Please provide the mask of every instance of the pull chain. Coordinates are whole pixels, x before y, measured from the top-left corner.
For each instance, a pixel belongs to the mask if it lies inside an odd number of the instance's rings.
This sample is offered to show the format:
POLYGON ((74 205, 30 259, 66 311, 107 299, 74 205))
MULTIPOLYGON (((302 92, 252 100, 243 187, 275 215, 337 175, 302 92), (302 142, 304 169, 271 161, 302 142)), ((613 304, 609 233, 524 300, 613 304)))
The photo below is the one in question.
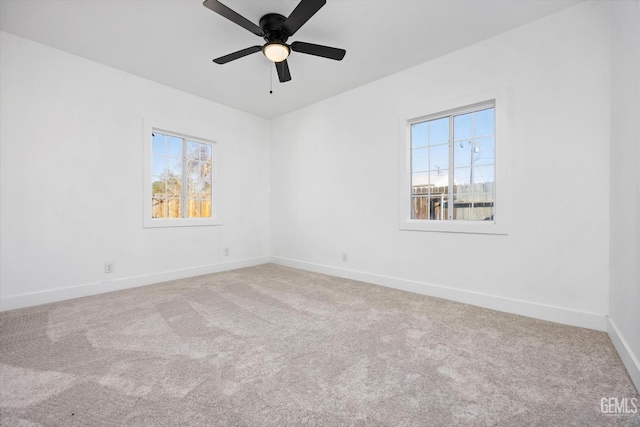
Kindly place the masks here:
POLYGON ((273 94, 273 89, 272 91, 273 85, 273 67, 270 67, 270 89, 269 93, 272 94, 273 94))

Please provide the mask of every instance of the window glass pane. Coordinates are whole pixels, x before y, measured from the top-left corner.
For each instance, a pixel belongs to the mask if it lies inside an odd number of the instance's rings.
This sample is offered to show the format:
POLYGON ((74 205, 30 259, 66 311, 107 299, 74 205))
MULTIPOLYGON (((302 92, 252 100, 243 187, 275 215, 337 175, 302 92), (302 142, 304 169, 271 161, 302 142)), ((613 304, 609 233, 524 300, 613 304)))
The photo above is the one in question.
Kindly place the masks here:
POLYGON ((430 171, 429 177, 429 181, 431 189, 430 192, 433 193, 440 193, 448 191, 449 180, 448 169, 439 169, 441 170, 430 171))
POLYGON ((474 220, 492 221, 494 213, 495 187, 494 182, 484 182, 475 185, 474 200, 474 220))
POLYGON ((471 206, 469 202, 463 202, 458 201, 454 203, 453 220, 462 220, 466 221, 470 220, 472 210, 470 206, 471 206))
POLYGON ((194 180, 198 179, 199 171, 200 166, 199 161, 188 161, 187 166, 188 167, 187 174, 188 179, 194 180))
POLYGON ((421 172, 417 173, 413 173, 412 176, 412 183, 413 193, 417 192, 416 191, 416 188, 427 188, 429 184, 429 174, 425 172, 421 172))
POLYGON ((209 147, 207 144, 200 143, 199 146, 199 156, 200 160, 204 162, 208 162, 209 161, 210 153, 208 156, 207 152, 209 147))
POLYGON ((430 144, 433 145, 440 144, 444 144, 449 142, 449 117, 445 117, 443 118, 430 121, 430 144))
POLYGON ((474 133, 476 137, 481 136, 495 135, 494 112, 494 108, 490 108, 482 111, 475 112, 475 131, 474 133))
POLYGON ((160 198, 153 198, 152 201, 152 218, 165 218, 166 216, 166 199, 160 198))
POLYGON ((201 146, 200 157, 201 161, 211 162, 212 160, 212 149, 211 145, 207 144, 201 144, 201 146))
POLYGON ((187 144, 188 158, 196 160, 199 159, 200 155, 199 151, 200 145, 199 143, 192 141, 187 141, 187 144))
POLYGON ((187 202, 187 217, 194 218, 194 217, 198 217, 200 216, 199 211, 199 207, 198 200, 191 198, 189 198, 187 202))
POLYGON ((210 185, 207 185, 207 183, 199 179, 194 180, 188 180, 188 194, 190 197, 201 198, 205 198, 210 192, 210 185))
POLYGON ((187 176, 190 181, 196 181, 200 179, 201 168, 200 163, 199 161, 189 161, 188 164, 188 174, 187 176))
POLYGON ((455 169, 454 176, 455 181, 454 190, 453 219, 456 220, 469 220, 471 215, 473 197, 472 188, 470 184, 471 176, 471 168, 461 168, 455 169))
POLYGON ((493 202, 494 198, 495 182, 493 181, 485 181, 487 182, 482 182, 475 184, 474 189, 474 202, 493 202))
POLYGON ((429 169, 428 164, 428 148, 426 147, 424 148, 412 149, 412 171, 416 172, 419 171, 424 171, 429 169))
POLYGON ((166 194, 166 183, 163 177, 156 176, 152 176, 152 193, 154 197, 158 196, 159 197, 164 197, 166 194))
POLYGON ((202 194, 204 195, 202 196, 206 198, 209 200, 211 199, 212 193, 212 185, 209 183, 205 183, 204 186, 202 194))
POLYGON ((212 164, 210 163, 203 163, 204 172, 203 175, 203 181, 211 183, 212 181, 212 164))
POLYGON ((181 176, 182 174, 182 160, 178 158, 167 157, 167 175, 170 176, 181 176))
POLYGON ((175 157, 182 157, 182 140, 183 139, 170 136, 166 139, 168 139, 167 144, 167 155, 175 157))
POLYGON ((155 154, 160 154, 164 155, 166 152, 165 134, 164 136, 163 134, 156 132, 154 132, 152 136, 152 153, 155 154))
POLYGON ((203 198, 206 197, 205 190, 205 182, 201 180, 200 179, 197 183, 196 191, 195 196, 199 198, 203 198))
POLYGON ((471 182, 472 168, 467 167, 455 169, 454 176, 454 201, 456 202, 461 201, 470 202, 472 193, 471 182))
POLYGON ((211 164, 210 163, 202 162, 201 160, 200 165, 199 179, 206 182, 209 178, 207 177, 210 177, 211 164))
POLYGON ((474 168, 474 184, 490 182, 492 183, 495 182, 495 168, 492 164, 488 166, 478 166, 474 168))
POLYGON ((171 176, 166 180, 167 194, 170 197, 181 197, 182 193, 182 181, 181 177, 179 178, 171 176))
POLYGON ((411 125, 411 140, 412 148, 427 146, 429 142, 428 137, 428 122, 422 122, 411 125))
POLYGON ((494 202, 495 187, 495 183, 490 181, 476 184, 474 188, 474 202, 494 202))
POLYGON ((163 156, 156 155, 152 156, 152 175, 159 176, 165 176, 166 172, 166 157, 164 156, 163 156))
POLYGON ((448 144, 443 145, 430 146, 430 165, 429 169, 434 170, 447 169, 449 165, 449 150, 448 144))
POLYGON ((492 221, 494 218, 495 186, 495 167, 491 165, 489 166, 478 166, 474 168, 474 181, 475 183, 473 187, 474 193, 474 203, 473 220, 483 220, 492 221))
POLYGON ((170 218, 179 218, 182 216, 181 213, 181 200, 178 198, 167 199, 167 217, 170 218))
POLYGON ((412 196, 412 210, 411 208, 412 215, 412 219, 429 219, 429 198, 425 193, 420 195, 416 195, 412 196))
MULTIPOLYGON (((201 193, 204 198, 210 199, 212 191, 212 178, 211 174, 208 170, 207 172, 203 178, 202 181, 203 188, 201 193)), ((207 169, 210 170, 210 168, 207 169)))
POLYGON ((479 138, 475 140, 475 165, 495 164, 495 139, 492 135, 491 137, 479 138))
POLYGON ((200 216, 203 217, 211 217, 211 201, 209 200, 201 200, 200 203, 201 203, 200 208, 200 216))
POLYGON ((454 167, 458 167, 471 166, 471 160, 473 141, 471 140, 463 140, 461 141, 456 141, 454 144, 454 167))
POLYGON ((465 139, 469 139, 473 136, 472 133, 472 113, 468 113, 462 115, 454 116, 454 140, 456 141, 465 139))

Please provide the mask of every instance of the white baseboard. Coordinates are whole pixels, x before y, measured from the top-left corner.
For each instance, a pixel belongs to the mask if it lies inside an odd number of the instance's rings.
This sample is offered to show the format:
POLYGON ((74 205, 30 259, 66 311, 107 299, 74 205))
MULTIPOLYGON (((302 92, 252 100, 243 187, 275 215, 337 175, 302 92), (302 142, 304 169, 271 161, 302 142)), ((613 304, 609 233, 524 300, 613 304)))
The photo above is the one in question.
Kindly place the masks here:
POLYGON ((178 270, 121 278, 109 281, 90 283, 69 287, 5 297, 0 298, 0 311, 3 311, 27 307, 104 293, 185 278, 242 268, 269 263, 271 259, 267 256, 213 264, 178 270))
POLYGON ((491 309, 568 325, 581 327, 606 332, 607 328, 606 315, 541 304, 498 296, 414 281, 317 264, 279 257, 271 256, 271 262, 277 264, 290 267, 379 285, 424 295, 436 297, 491 309))
POLYGON ((158 273, 122 278, 113 280, 0 298, 0 311, 4 311, 93 295, 173 280, 264 264, 269 262, 294 268, 356 280, 406 291, 455 301, 514 314, 575 326, 604 331, 608 330, 607 318, 604 314, 592 313, 480 293, 420 282, 305 262, 286 258, 266 256, 158 273))
POLYGON ((633 351, 613 320, 608 317, 608 334, 613 344, 628 372, 637 390, 640 391, 640 362, 638 356, 633 351))

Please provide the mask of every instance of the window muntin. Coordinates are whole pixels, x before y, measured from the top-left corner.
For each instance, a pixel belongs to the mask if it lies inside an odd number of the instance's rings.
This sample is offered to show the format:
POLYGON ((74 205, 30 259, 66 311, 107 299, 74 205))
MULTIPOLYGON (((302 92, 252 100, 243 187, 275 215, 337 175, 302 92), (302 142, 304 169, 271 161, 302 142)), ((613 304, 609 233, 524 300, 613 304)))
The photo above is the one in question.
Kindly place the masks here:
POLYGON ((491 102, 433 115, 426 119, 414 121, 410 123, 411 179, 411 220, 452 221, 494 221, 495 210, 495 104, 491 102))

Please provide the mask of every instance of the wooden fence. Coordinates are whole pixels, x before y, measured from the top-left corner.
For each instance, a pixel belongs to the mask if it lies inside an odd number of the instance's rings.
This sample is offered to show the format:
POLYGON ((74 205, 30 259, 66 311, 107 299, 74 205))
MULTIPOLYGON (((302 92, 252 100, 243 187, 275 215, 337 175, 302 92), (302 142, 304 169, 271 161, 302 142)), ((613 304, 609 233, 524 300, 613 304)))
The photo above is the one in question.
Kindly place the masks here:
MULTIPOLYGON (((167 199, 161 198, 152 198, 152 218, 181 218, 182 214, 181 210, 182 206, 182 201, 178 198, 167 199)), ((191 218, 206 217, 211 217, 211 201, 207 199, 188 199, 186 206, 186 213, 185 217, 191 218)))

